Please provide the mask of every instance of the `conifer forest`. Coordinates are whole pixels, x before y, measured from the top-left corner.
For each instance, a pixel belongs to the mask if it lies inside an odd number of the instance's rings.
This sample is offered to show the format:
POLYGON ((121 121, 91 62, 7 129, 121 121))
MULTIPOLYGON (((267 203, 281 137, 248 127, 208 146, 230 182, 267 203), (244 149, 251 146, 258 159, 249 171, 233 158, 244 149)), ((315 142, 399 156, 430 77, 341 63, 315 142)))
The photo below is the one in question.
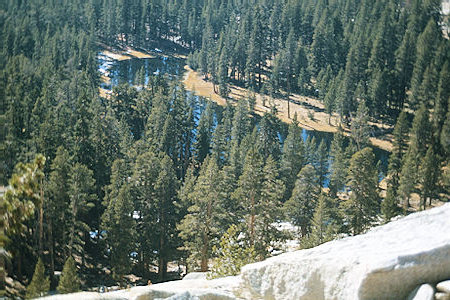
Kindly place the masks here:
POLYGON ((450 17, 442 13, 440 0, 8 0, 0 1, 0 216, 0 298, 34 298, 42 295, 96 289, 101 286, 120 288, 179 279, 189 271, 208 272, 209 278, 237 274, 242 265, 285 252, 286 241, 296 241, 296 249, 313 247, 336 238, 363 233, 372 226, 389 222, 392 218, 439 205, 450 200, 450 17), (314 109, 325 115, 323 125, 334 124, 334 134, 302 126, 305 118, 313 123, 316 113, 298 98, 320 103, 314 109), (211 84, 211 97, 201 96, 183 82, 186 74, 198 74, 198 84, 211 84), (309 109, 308 117, 299 114, 301 108, 309 109), (373 140, 379 140, 388 145, 382 149, 373 140), (135 53, 149 55, 144 58, 131 57, 135 53), (278 115, 284 109, 285 119, 278 115))

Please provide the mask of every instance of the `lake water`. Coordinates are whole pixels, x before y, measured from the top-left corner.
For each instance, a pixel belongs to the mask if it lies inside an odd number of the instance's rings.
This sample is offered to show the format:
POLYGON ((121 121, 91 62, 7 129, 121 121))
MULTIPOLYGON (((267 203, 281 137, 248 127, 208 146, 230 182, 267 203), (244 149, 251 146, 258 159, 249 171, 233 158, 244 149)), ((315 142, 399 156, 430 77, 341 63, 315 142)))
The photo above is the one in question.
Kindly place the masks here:
MULTIPOLYGON (((149 76, 158 75, 181 78, 184 72, 185 59, 170 57, 166 57, 155 53, 156 58, 134 58, 127 60, 118 61, 103 55, 100 51, 98 54, 99 70, 102 74, 110 78, 110 84, 102 82, 101 87, 111 91, 113 86, 124 83, 135 84, 136 76, 139 71, 143 70, 142 74, 147 84, 149 76)), ((309 136, 317 138, 316 139, 318 145, 324 139, 329 150, 333 137, 333 133, 321 132, 302 129, 302 137, 305 142, 309 136)), ((372 146, 377 162, 380 161, 380 180, 383 178, 387 171, 389 152, 372 146)), ((205 104, 199 102, 200 106, 197 112, 199 115, 205 104)), ((328 186, 328 180, 326 180, 323 186, 328 186)))
POLYGON ((99 70, 101 74, 110 78, 110 84, 102 82, 101 87, 110 90, 114 86, 124 83, 134 84, 138 73, 143 69, 143 75, 147 84, 149 76, 160 75, 166 75, 170 77, 175 76, 181 76, 184 71, 185 60, 172 57, 167 57, 159 55, 154 58, 133 58, 126 60, 118 61, 106 56, 99 52, 98 54, 99 70))

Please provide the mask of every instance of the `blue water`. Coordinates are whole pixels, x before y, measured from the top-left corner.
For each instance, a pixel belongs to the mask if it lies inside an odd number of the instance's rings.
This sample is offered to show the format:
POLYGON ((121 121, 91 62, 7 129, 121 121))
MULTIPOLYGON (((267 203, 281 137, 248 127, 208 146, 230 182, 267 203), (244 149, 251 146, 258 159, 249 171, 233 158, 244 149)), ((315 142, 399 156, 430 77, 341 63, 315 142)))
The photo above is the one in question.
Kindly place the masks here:
MULTIPOLYGON (((100 72, 111 79, 111 84, 102 83, 100 87, 110 90, 112 87, 122 83, 134 84, 136 77, 136 73, 142 68, 144 69, 145 83, 148 83, 150 76, 159 75, 164 75, 170 77, 178 77, 182 76, 184 71, 185 60, 171 57, 157 56, 154 58, 148 58, 144 59, 134 58, 127 60, 119 61, 113 60, 107 57, 103 56, 99 53, 98 59, 100 72)), ((324 139, 329 151, 334 133, 321 132, 302 129, 302 138, 305 143, 309 137, 315 137, 317 145, 324 139)), ((379 179, 382 180, 387 172, 389 152, 376 147, 372 147, 377 163, 380 162, 380 170, 379 179)), ((194 118, 197 125, 201 114, 206 107, 206 102, 203 98, 195 96, 196 100, 194 112, 195 116, 194 118)), ((324 187, 328 187, 329 183, 328 173, 323 183, 324 187)), ((191 96, 190 91, 187 96, 191 96)), ((218 122, 215 118, 215 124, 218 122)))
POLYGON ((183 74, 184 70, 185 60, 171 57, 157 56, 154 58, 133 58, 121 61, 114 60, 102 55, 100 51, 98 54, 99 70, 102 74, 110 78, 111 84, 102 83, 100 87, 110 90, 114 86, 124 83, 134 84, 136 77, 136 75, 142 67, 144 70, 145 84, 147 84, 150 76, 159 75, 166 75, 170 77, 177 77, 183 74))

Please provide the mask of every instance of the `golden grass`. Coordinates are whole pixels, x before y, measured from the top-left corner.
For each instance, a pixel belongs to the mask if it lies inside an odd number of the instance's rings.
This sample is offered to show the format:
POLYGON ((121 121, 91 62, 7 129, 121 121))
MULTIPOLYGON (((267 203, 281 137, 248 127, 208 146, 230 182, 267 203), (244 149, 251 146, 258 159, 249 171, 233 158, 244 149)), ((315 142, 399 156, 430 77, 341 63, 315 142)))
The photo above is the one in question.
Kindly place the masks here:
POLYGON ((112 59, 121 61, 130 59, 133 57, 124 54, 118 53, 114 53, 110 51, 106 50, 101 53, 106 56, 111 58, 112 59))
POLYGON ((214 92, 212 83, 201 79, 201 75, 191 69, 187 65, 184 67, 187 72, 183 81, 186 87, 186 89, 195 92, 199 96, 207 97, 211 99, 221 105, 227 105, 227 100, 221 97, 214 92))
MULTIPOLYGON (((278 111, 277 116, 284 122, 290 123, 295 113, 297 113, 297 117, 300 126, 306 129, 332 133, 338 131, 339 121, 337 114, 333 114, 331 117, 325 112, 320 111, 325 109, 324 104, 315 99, 295 94, 291 95, 290 99, 298 102, 307 104, 310 108, 300 104, 290 102, 290 114, 288 117, 288 104, 286 100, 278 98, 270 100, 268 96, 260 94, 256 94, 256 103, 255 110, 257 114, 262 115, 270 110, 271 105, 270 101, 275 105, 278 111), (263 97, 266 97, 266 103, 263 107, 263 97), (314 111, 315 107, 319 111, 314 111), (309 116, 313 116, 312 120, 309 116)), ((214 93, 213 84, 204 80, 201 74, 193 70, 189 67, 185 65, 186 74, 183 82, 188 90, 195 92, 197 95, 209 98, 221 105, 227 105, 227 100, 214 93)), ((375 138, 370 138, 370 141, 374 146, 391 152, 392 146, 390 134, 375 138)), ((235 86, 230 86, 230 98, 239 99, 248 95, 248 90, 235 86)), ((350 129, 345 129, 344 134, 350 135, 350 129)), ((376 123, 370 123, 380 128, 383 125, 376 123)))
POLYGON ((128 54, 136 58, 153 58, 156 56, 150 55, 150 54, 128 48, 126 52, 128 54))

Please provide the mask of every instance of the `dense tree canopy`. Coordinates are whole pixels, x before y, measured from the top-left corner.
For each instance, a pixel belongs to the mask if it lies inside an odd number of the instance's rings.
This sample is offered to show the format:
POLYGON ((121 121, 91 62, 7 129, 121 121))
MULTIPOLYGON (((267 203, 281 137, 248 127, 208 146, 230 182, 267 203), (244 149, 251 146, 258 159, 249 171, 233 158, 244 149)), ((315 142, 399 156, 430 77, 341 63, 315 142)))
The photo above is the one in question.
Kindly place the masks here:
MULTIPOLYGON (((169 267, 170 262, 207 272, 213 258, 219 257, 216 273, 222 272, 224 258, 237 252, 239 262, 268 257, 286 235, 275 225, 288 220, 299 227, 303 247, 319 245, 339 233, 358 234, 379 221, 380 207, 386 221, 402 211, 409 213, 418 198, 423 209, 449 194, 450 115, 449 106, 450 43, 441 32, 444 20, 440 14, 440 1, 361 0, 300 1, 228 0, 105 0, 19 1, 9 0, 0 2, 0 124, 0 185, 8 186, 0 201, 1 223, 0 244, 11 258, 5 269, 10 277, 30 285, 30 296, 47 292, 47 274, 51 290, 71 291, 103 284, 126 283, 128 273, 136 274, 142 282, 179 278, 169 267), (101 81, 97 57, 104 48, 125 50, 129 47, 141 50, 165 49, 166 54, 187 54, 186 63, 214 84, 214 91, 227 99, 229 105, 223 107, 186 91, 177 76, 147 75, 141 68, 135 82, 112 86, 109 97, 101 97, 98 91, 101 81), (325 114, 339 114, 339 132, 332 137, 303 131, 295 114, 290 113, 291 124, 285 124, 276 117, 277 107, 265 104, 266 114, 257 116, 257 97, 286 99, 288 108, 296 93, 323 101, 325 114), (380 129, 372 124, 379 123, 393 145, 387 173, 380 176, 370 140, 380 129), (245 88, 245 97, 234 102, 231 85, 245 88), (380 180, 386 175, 387 194, 379 193, 380 180), (54 271, 64 269, 59 285, 54 271), (245 240, 245 249, 232 243, 245 240), (46 281, 37 288, 36 280, 46 281)), ((236 273, 234 268, 223 273, 236 273)))

